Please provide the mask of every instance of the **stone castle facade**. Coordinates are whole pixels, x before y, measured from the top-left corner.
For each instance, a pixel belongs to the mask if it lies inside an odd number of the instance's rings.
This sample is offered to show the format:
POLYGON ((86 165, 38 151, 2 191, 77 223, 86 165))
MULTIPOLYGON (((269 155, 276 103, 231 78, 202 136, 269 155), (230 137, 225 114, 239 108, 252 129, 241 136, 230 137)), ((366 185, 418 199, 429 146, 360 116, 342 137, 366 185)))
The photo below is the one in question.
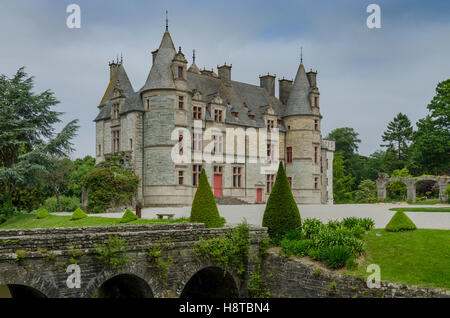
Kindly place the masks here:
POLYGON ((218 73, 197 67, 194 59, 190 68, 181 48, 176 50, 168 30, 165 31, 159 48, 153 52, 153 64, 145 84, 137 93, 133 88, 121 61, 110 62, 110 82, 99 106, 99 113, 95 120, 96 126, 96 158, 99 163, 108 155, 123 152, 128 152, 134 170, 141 180, 137 196, 146 206, 175 204, 188 205, 192 203, 201 169, 205 170, 216 197, 232 197, 251 203, 266 202, 276 177, 276 169, 269 169, 262 173, 262 168, 267 166, 275 151, 279 152, 279 160, 284 162, 295 200, 301 204, 333 204, 332 170, 333 164, 334 142, 322 139, 319 100, 320 95, 316 82, 316 72, 306 72, 301 62, 294 81, 279 79, 279 97, 275 97, 275 77, 269 74, 260 77, 260 86, 234 81, 231 76, 232 66, 226 64, 218 67, 218 73), (231 163, 224 159, 209 163, 204 160, 177 163, 172 160, 174 145, 181 154, 188 140, 192 146, 191 158, 211 148, 215 158, 223 158, 231 151, 225 145, 236 136, 227 132, 227 128, 243 129, 245 141, 245 154, 231 163), (257 146, 259 153, 267 153, 267 161, 252 162, 251 146, 257 146), (267 141, 258 134, 257 141, 251 138, 251 132, 267 131, 267 141), (272 137, 273 131, 278 131, 278 147, 272 137), (206 132, 213 127, 218 135, 206 132))

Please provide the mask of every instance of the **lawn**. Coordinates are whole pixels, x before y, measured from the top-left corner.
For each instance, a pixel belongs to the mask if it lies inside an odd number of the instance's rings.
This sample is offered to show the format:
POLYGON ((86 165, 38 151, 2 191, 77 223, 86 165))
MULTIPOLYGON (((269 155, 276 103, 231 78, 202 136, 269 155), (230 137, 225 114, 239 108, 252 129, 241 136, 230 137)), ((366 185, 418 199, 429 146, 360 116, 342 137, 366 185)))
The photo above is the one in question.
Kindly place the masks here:
POLYGON ((91 216, 84 219, 73 221, 70 220, 70 216, 61 216, 51 215, 44 219, 36 219, 36 215, 32 214, 23 214, 12 217, 4 223, 0 225, 0 229, 21 229, 44 228, 74 227, 97 226, 129 225, 160 223, 173 223, 188 222, 188 219, 183 218, 181 219, 166 220, 148 219, 141 219, 124 224, 120 224, 120 219, 116 218, 110 218, 91 216))
POLYGON ((408 207, 404 208, 392 208, 388 210, 393 211, 403 210, 405 212, 450 212, 450 207, 436 207, 428 208, 424 207, 420 208, 411 208, 408 207))
POLYGON ((450 289, 450 230, 431 230, 419 229, 414 231, 400 232, 388 232, 384 230, 373 230, 365 237, 366 245, 366 256, 363 264, 353 271, 346 271, 346 274, 367 278, 370 273, 366 273, 366 269, 369 264, 378 264, 381 269, 381 279, 394 282, 398 282, 413 285, 429 286, 450 289))
POLYGON ((435 205, 441 202, 438 200, 431 200, 429 201, 418 201, 414 203, 409 203, 407 204, 414 205, 435 205))

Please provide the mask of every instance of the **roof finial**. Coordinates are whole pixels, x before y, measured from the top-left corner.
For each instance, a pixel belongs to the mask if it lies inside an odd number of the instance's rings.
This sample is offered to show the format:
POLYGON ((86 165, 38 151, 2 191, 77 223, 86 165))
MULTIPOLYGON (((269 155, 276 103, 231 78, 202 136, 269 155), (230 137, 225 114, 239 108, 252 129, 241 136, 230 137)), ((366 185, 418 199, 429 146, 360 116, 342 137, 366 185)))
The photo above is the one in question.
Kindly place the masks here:
POLYGON ((301 49, 301 64, 303 64, 303 57, 302 46, 301 49))
POLYGON ((193 53, 193 64, 195 64, 195 58, 196 58, 195 54, 196 50, 194 48, 193 53))
POLYGON ((166 9, 166 32, 168 32, 168 12, 166 9))

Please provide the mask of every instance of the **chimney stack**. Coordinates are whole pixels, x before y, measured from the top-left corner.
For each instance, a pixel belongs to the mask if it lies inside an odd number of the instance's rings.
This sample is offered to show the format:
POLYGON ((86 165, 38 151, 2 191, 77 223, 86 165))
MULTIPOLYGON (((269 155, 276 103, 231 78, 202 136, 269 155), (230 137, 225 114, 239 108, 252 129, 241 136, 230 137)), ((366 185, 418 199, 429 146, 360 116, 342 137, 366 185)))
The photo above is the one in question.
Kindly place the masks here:
POLYGON ((280 101, 284 104, 287 104, 287 101, 292 88, 293 81, 292 80, 288 80, 284 78, 279 80, 279 97, 280 101))
POLYGON ((223 80, 227 81, 231 81, 231 74, 232 64, 230 65, 226 65, 226 62, 225 64, 221 66, 217 66, 218 72, 218 77, 223 80))
POLYGON ((317 72, 313 72, 312 69, 307 73, 307 75, 310 85, 311 88, 317 88, 316 78, 317 74, 317 72))
POLYGON ((260 87, 264 88, 270 97, 271 96, 275 96, 275 80, 276 76, 268 74, 259 77, 260 79, 260 87))
POLYGON ((110 79, 111 81, 119 68, 121 64, 117 61, 117 62, 113 60, 113 61, 109 63, 110 71, 110 79))

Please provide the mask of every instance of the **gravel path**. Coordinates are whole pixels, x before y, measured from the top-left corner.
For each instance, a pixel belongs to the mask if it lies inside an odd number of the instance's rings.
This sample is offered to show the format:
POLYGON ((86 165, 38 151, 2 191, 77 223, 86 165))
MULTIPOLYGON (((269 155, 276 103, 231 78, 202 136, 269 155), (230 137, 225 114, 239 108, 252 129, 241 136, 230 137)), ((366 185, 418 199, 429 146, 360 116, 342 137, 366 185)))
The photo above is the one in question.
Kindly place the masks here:
MULTIPOLYGON (((386 204, 348 204, 344 205, 298 205, 302 219, 309 218, 317 218, 325 222, 332 220, 353 216, 358 217, 368 217, 374 219, 376 228, 384 228, 394 214, 394 211, 389 211, 390 208, 397 207, 405 207, 404 205, 386 204)), ((219 205, 219 209, 221 216, 225 217, 228 223, 235 224, 240 223, 245 219, 250 224, 261 226, 265 205, 219 205)), ((437 229, 450 229, 450 213, 446 212, 440 213, 436 212, 406 212, 418 228, 437 229)), ((176 218, 183 217, 189 217, 190 213, 190 206, 182 207, 146 208, 142 210, 142 214, 143 218, 156 218, 156 213, 174 213, 176 218)), ((117 218, 121 217, 124 213, 111 213, 109 214, 98 214, 97 216, 113 217, 117 218)), ((443 205, 428 206, 431 207, 438 207, 443 205)), ((68 215, 64 212, 63 215, 68 215)))

